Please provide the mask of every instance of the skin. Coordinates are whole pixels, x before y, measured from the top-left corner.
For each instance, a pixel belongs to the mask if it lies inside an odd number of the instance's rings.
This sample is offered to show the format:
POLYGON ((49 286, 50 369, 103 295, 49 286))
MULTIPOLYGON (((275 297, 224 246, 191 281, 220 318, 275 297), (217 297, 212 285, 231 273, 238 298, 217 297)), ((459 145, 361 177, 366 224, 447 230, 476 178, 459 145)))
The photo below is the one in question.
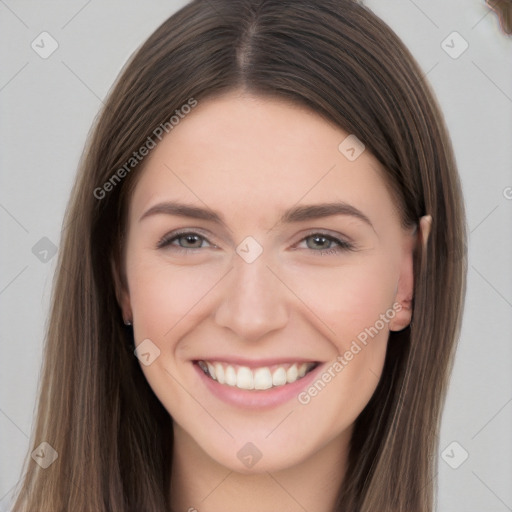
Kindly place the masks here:
POLYGON ((421 234, 428 237, 428 222, 419 231, 403 230, 379 163, 367 150, 351 162, 337 148, 348 134, 315 113, 283 101, 252 96, 238 91, 202 102, 151 151, 130 202, 123 270, 126 287, 116 273, 118 299, 126 319, 132 320, 136 345, 149 338, 161 353, 149 366, 140 365, 152 389, 174 420, 173 476, 170 483, 173 511, 273 511, 277 502, 281 511, 331 511, 345 471, 348 446, 354 421, 373 395, 383 368, 389 330, 402 330, 410 323, 413 288, 413 251, 421 234), (227 404, 209 392, 191 361, 235 354, 246 359, 289 357, 321 362, 327 367, 348 350, 353 340, 399 302, 401 309, 307 405, 294 398, 274 407, 259 411, 227 404), (290 207, 343 200, 366 214, 372 225, 347 214, 287 224, 277 223, 282 213, 290 207), (160 213, 140 218, 149 208, 163 201, 178 201, 218 211, 227 225, 160 213), (248 236, 253 236, 264 250, 251 264, 237 254, 236 247, 248 236), (249 441, 263 454, 255 465, 248 469, 236 454, 249 441), (156 248, 161 238, 181 228, 201 235, 197 240, 180 237, 164 248, 156 248), (353 242, 354 251, 335 250, 338 244, 314 237, 319 232, 353 242), (188 254, 177 250, 192 247, 188 254))

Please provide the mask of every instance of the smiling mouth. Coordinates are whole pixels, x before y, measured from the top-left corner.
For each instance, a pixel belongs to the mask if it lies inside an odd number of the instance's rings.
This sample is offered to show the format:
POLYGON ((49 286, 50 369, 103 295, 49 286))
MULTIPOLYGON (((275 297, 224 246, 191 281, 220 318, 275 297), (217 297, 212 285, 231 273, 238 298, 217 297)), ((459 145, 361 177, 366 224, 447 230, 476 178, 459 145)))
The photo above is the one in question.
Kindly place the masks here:
POLYGON ((276 387, 281 387, 301 379, 308 373, 318 366, 318 362, 296 363, 289 363, 270 366, 264 366, 256 368, 251 368, 223 362, 200 360, 196 362, 201 369, 207 376, 221 384, 245 390, 264 390, 276 387))

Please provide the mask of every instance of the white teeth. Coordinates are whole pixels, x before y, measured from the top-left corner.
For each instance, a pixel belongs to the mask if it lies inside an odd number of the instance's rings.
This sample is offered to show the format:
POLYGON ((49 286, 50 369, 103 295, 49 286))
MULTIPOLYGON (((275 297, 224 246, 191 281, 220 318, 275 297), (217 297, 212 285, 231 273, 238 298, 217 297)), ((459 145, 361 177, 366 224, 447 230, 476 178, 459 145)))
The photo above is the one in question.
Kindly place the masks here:
POLYGON ((242 389, 248 389, 246 390, 254 389, 254 379, 252 371, 247 367, 240 367, 238 370, 236 382, 236 386, 242 389))
POLYGON ((224 384, 225 382, 224 368, 223 367, 220 363, 216 363, 214 367, 215 369, 216 377, 211 376, 217 380, 220 384, 224 384))
POLYGON ((298 371, 297 366, 298 365, 294 364, 287 370, 287 381, 288 383, 292 383, 296 381, 298 377, 298 371))
POLYGON ((258 389, 262 390, 271 388, 273 383, 272 377, 269 368, 258 368, 254 373, 254 389, 258 389))
POLYGON ((216 374, 214 366, 211 363, 207 362, 207 366, 209 373, 214 379, 216 378, 216 374))
POLYGON ((314 363, 296 363, 289 365, 278 366, 272 373, 269 367, 262 367, 254 369, 244 366, 233 366, 229 364, 216 362, 212 363, 204 361, 197 361, 200 368, 212 378, 220 383, 246 390, 264 390, 292 383, 305 376, 308 371, 314 366, 314 363))
POLYGON ((278 367, 274 372, 272 376, 272 382, 274 386, 281 386, 285 384, 286 384, 287 380, 286 375, 286 371, 283 367, 278 367))
POLYGON ((237 384, 237 375, 233 367, 228 365, 225 371, 225 383, 231 386, 236 386, 237 384))

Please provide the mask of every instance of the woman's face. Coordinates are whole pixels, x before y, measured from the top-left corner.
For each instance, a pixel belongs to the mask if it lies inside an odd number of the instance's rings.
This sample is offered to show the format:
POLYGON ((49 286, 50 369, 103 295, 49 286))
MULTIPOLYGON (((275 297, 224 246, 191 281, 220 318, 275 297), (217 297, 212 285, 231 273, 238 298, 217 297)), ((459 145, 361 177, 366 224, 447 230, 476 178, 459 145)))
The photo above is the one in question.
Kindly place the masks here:
POLYGON ((382 372, 389 331, 403 329, 410 321, 412 289, 412 257, 416 236, 401 229, 394 201, 385 184, 377 161, 345 132, 310 111, 280 101, 233 93, 200 103, 151 151, 130 202, 125 258, 126 289, 117 287, 125 318, 132 318, 137 355, 150 387, 173 418, 176 438, 206 459, 239 472, 261 472, 287 468, 304 461, 316 453, 348 439, 352 425, 373 394, 382 372))

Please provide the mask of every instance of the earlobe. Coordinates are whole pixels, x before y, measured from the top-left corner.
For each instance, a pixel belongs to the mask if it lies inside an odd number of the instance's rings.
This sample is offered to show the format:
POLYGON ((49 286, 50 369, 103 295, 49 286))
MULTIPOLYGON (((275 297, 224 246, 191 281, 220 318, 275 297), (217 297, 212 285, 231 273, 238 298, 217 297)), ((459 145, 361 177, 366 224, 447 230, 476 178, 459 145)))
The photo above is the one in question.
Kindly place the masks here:
POLYGON ((395 309, 396 313, 395 317, 389 322, 389 331, 400 331, 408 327, 411 321, 412 317, 412 298, 407 298, 405 299, 396 301, 394 309, 395 309))
POLYGON ((432 218, 429 214, 420 218, 416 230, 412 233, 417 235, 412 237, 410 243, 405 246, 395 300, 396 305, 397 304, 395 317, 389 323, 389 329, 392 331, 400 331, 409 326, 412 318, 414 290, 414 249, 420 245, 420 251, 426 248, 432 224, 432 218))
POLYGON ((395 297, 395 303, 393 308, 396 312, 395 316, 389 323, 389 329, 392 331, 400 331, 406 328, 411 323, 413 304, 413 291, 414 287, 413 276, 413 250, 410 246, 404 255, 395 297))

